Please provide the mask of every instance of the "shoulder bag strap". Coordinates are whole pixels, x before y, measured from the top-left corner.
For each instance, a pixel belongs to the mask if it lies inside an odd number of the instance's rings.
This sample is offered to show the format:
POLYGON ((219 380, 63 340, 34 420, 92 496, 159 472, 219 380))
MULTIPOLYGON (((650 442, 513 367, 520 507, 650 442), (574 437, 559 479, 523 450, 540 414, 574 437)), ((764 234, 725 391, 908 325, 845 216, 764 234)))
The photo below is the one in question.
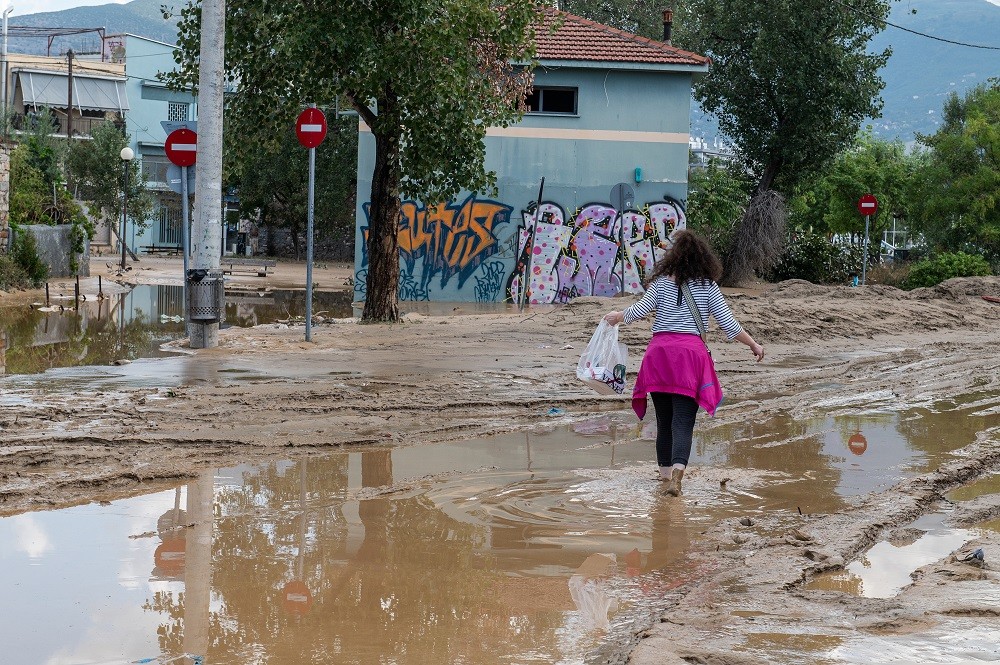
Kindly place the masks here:
POLYGON ((685 300, 694 319, 697 328, 703 341, 707 345, 707 331, 699 310, 695 302, 692 292, 688 283, 684 282, 680 287, 685 300))

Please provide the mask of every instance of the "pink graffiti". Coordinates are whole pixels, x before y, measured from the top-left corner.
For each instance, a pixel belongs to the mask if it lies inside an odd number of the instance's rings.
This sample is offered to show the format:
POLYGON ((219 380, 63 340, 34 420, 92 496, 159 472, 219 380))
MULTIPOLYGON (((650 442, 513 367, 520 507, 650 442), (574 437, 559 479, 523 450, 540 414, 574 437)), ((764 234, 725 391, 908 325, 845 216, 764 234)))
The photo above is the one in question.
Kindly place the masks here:
POLYGON ((519 260, 508 282, 507 297, 510 302, 520 302, 522 282, 528 281, 529 302, 533 304, 564 302, 583 295, 612 296, 624 291, 630 293, 642 293, 642 281, 665 250, 669 233, 676 228, 685 228, 686 222, 683 206, 679 202, 668 200, 650 204, 642 211, 627 211, 619 216, 610 205, 597 203, 584 206, 568 219, 559 205, 552 203, 542 203, 538 222, 533 210, 523 212, 524 225, 519 231, 519 260), (530 279, 523 279, 530 255, 530 279))

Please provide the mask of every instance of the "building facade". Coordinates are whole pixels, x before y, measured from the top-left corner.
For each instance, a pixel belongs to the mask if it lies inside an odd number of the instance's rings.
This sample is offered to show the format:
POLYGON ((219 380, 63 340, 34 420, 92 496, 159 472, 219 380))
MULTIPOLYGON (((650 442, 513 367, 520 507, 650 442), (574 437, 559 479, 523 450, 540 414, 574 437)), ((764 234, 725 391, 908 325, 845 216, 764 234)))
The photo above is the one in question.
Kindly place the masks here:
POLYGON ((127 235, 128 246, 137 254, 147 247, 180 247, 182 239, 180 195, 172 191, 168 184, 169 163, 164 152, 164 144, 168 133, 162 122, 182 123, 195 121, 197 117, 197 100, 191 92, 170 90, 158 77, 161 73, 173 71, 176 67, 173 56, 177 46, 135 35, 126 34, 108 38, 112 48, 124 62, 127 92, 132 105, 126 116, 126 127, 136 159, 140 160, 141 171, 155 200, 153 218, 142 228, 130 220, 127 235))
MULTIPOLYGON (((548 10, 545 29, 539 30, 534 90, 528 101, 529 111, 516 126, 488 129, 486 167, 497 173, 497 196, 488 198, 469 191, 435 210, 418 201, 403 201, 399 225, 400 300, 521 302, 527 285, 530 303, 565 302, 577 296, 641 292, 643 279, 662 251, 669 231, 685 224, 692 77, 708 72, 709 60, 660 42, 623 32, 570 14, 548 10), (632 195, 617 203, 611 190, 620 183, 632 195), (541 178, 545 179, 540 205, 538 199, 541 178)), ((365 238, 375 152, 374 137, 362 122, 359 140, 355 297, 364 300, 368 265, 365 238)))

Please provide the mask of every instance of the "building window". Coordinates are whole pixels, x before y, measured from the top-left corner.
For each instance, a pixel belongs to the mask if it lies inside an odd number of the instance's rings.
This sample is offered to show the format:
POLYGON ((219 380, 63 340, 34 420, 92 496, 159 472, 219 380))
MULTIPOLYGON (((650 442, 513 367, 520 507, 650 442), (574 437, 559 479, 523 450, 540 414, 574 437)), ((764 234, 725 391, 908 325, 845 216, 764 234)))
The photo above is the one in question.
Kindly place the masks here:
POLYGON ((170 164, 165 155, 152 155, 144 154, 141 158, 141 171, 147 183, 154 185, 161 185, 167 183, 167 170, 170 164))
POLYGON ((528 96, 526 102, 529 113, 542 113, 576 115, 577 111, 578 88, 566 87, 535 87, 528 96))
POLYGON ((168 102, 167 120, 171 122, 186 122, 188 119, 188 110, 189 104, 177 102, 168 102))

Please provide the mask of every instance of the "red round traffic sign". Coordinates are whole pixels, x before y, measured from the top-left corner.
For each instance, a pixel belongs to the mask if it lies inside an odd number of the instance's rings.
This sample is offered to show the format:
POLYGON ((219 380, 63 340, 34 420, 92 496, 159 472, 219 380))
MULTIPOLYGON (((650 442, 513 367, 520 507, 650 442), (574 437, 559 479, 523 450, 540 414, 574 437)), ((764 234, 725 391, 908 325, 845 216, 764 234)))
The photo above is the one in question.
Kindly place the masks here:
POLYGON ((857 205, 859 212, 863 215, 875 215, 878 208, 878 202, 875 196, 869 194, 865 194, 858 201, 857 205))
POLYGON ((172 131, 168 136, 165 142, 164 149, 168 158, 174 165, 182 167, 189 167, 194 165, 196 161, 197 139, 197 134, 191 130, 186 128, 183 128, 172 131))
POLYGON ((311 607, 313 601, 311 593, 303 581, 299 580, 292 580, 285 585, 282 590, 282 603, 284 608, 288 613, 301 616, 307 613, 311 607))
POLYGON ((304 110, 297 118, 295 129, 298 140, 303 147, 311 149, 320 145, 325 138, 327 131, 327 124, 325 116, 319 109, 310 107, 304 110))

